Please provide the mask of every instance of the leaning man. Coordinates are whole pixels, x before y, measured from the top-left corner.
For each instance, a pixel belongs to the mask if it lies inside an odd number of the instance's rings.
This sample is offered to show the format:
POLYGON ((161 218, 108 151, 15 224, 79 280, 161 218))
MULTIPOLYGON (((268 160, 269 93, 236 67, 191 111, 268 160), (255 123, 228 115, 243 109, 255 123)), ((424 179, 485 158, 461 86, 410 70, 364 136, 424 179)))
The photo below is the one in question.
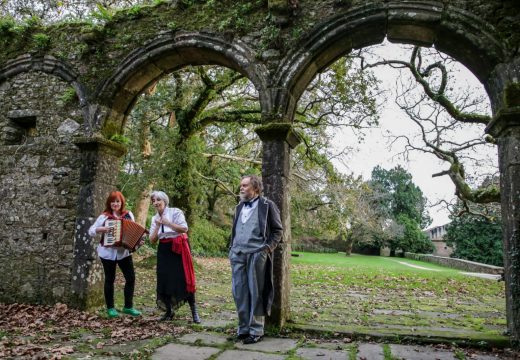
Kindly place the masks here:
POLYGON ((262 190, 262 183, 260 178, 254 174, 242 177, 240 185, 240 202, 236 209, 233 222, 229 255, 232 273, 232 291, 236 306, 239 321, 237 335, 237 340, 242 340, 244 344, 253 344, 259 342, 264 334, 265 315, 269 315, 274 296, 273 289, 273 251, 281 239, 283 230, 279 210, 273 202, 261 196, 262 190))

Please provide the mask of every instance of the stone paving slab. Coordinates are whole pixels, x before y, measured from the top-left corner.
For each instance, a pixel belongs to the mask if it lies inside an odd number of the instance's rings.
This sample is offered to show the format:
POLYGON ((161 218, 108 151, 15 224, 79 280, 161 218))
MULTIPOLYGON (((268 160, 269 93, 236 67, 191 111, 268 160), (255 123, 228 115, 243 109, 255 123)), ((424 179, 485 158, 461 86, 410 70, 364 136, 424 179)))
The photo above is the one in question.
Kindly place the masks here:
POLYGON ((422 346, 405 345, 391 344, 390 347, 392 356, 399 359, 412 360, 458 360, 451 351, 442 350, 436 349, 430 347, 422 346))
MULTIPOLYGON (((197 332, 184 335, 175 342, 157 349, 151 358, 155 360, 204 360, 208 359, 217 360, 281 360, 286 358, 292 351, 296 350, 293 354, 304 360, 341 360, 349 359, 352 347, 357 346, 356 360, 384 360, 384 345, 377 343, 346 343, 342 341, 310 341, 302 345, 296 340, 292 339, 267 337, 257 344, 245 345, 239 342, 233 344, 234 348, 225 350, 222 346, 228 347, 232 344, 228 339, 226 334, 207 332, 197 332)), ((388 344, 393 359, 406 360, 457 360, 456 351, 440 349, 426 345, 412 345, 388 344)), ((501 358, 484 352, 471 352, 471 360, 493 360, 501 358)), ((83 359, 90 358, 89 354, 82 354, 74 359, 83 359)), ((106 360, 114 359, 107 355, 106 360)))
POLYGON ((206 328, 218 329, 219 328, 224 328, 235 325, 235 321, 219 319, 206 319, 202 318, 201 321, 202 321, 202 325, 206 328))
POLYGON ((218 360, 238 360, 236 359, 245 360, 284 360, 286 356, 273 354, 268 354, 260 352, 251 351, 233 350, 226 350, 215 359, 218 360))
POLYGON ((324 348, 332 350, 349 350, 353 345, 350 339, 348 340, 351 342, 342 341, 338 340, 326 341, 313 341, 307 342, 306 341, 305 346, 311 347, 324 348))
POLYGON ((158 348, 152 356, 152 360, 202 360, 207 359, 221 351, 220 349, 211 347, 191 346, 189 345, 177 344, 172 343, 159 348, 158 348))
POLYGON ((308 360, 317 360, 315 359, 324 360, 344 360, 349 358, 349 352, 344 350, 343 351, 339 350, 332 350, 321 348, 299 348, 296 352, 296 354, 303 359, 308 360))
POLYGON ((221 334, 209 333, 204 332, 200 333, 195 333, 187 334, 178 339, 183 343, 188 343, 193 344, 198 343, 206 345, 221 345, 227 343, 227 338, 225 335, 221 334))
POLYGON ((356 359, 359 360, 383 360, 384 358, 384 353, 382 345, 378 344, 361 343, 358 347, 358 351, 356 359))
POLYGON ((239 349, 248 350, 260 351, 264 352, 277 353, 285 353, 291 350, 296 348, 298 343, 296 340, 292 339, 277 338, 265 337, 259 342, 255 344, 251 344, 245 345, 240 342, 235 343, 235 347, 239 349))

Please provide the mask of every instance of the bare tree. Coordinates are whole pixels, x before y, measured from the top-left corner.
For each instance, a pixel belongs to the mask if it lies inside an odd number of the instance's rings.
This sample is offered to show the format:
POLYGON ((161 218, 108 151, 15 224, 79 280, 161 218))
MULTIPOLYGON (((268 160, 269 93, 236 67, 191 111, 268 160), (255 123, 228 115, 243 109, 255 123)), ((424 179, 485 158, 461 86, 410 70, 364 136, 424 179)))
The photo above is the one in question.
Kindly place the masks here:
POLYGON ((448 175, 456 188, 456 196, 465 204, 466 211, 471 211, 467 202, 485 204, 500 202, 500 192, 496 183, 489 183, 487 187, 476 187, 480 183, 476 175, 468 174, 465 169, 467 164, 480 165, 486 164, 494 173, 480 173, 480 179, 484 176, 496 176, 497 168, 495 159, 483 159, 477 155, 480 149, 493 147, 495 141, 489 136, 483 137, 484 128, 491 120, 486 99, 473 89, 466 89, 456 86, 456 80, 451 71, 454 60, 432 49, 413 47, 409 60, 384 60, 369 64, 363 64, 364 68, 387 65, 400 70, 401 75, 396 82, 397 88, 396 104, 418 128, 420 134, 416 137, 402 135, 395 138, 392 142, 404 141, 405 145, 401 156, 408 157, 410 150, 431 154, 448 164, 447 170, 431 175, 434 177, 448 175), (462 133, 468 134, 465 130, 469 127, 474 128, 473 137, 464 137, 462 133))

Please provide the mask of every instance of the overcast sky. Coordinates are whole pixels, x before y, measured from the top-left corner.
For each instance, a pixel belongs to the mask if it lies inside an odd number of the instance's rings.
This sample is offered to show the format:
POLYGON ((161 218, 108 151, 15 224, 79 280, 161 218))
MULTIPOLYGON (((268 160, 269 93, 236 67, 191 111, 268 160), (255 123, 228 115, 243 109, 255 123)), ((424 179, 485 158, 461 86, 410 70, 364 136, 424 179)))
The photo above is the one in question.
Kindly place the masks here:
MULTIPOLYGON (((417 129, 410 119, 398 108, 394 101, 394 97, 390 95, 381 115, 379 128, 368 131, 364 143, 359 146, 359 152, 353 153, 347 164, 347 168, 340 164, 335 164, 344 172, 362 175, 364 179, 369 179, 372 170, 375 166, 379 165, 386 169, 391 169, 399 164, 412 174, 414 183, 421 188, 430 203, 435 203, 442 199, 451 202, 454 198, 455 187, 448 176, 432 178, 432 174, 448 169, 448 164, 442 162, 432 155, 417 153, 411 154, 409 162, 395 156, 403 149, 402 143, 394 145, 390 149, 388 134, 400 135, 417 133, 417 129)), ((394 89, 398 71, 386 66, 377 68, 375 72, 377 77, 383 81, 383 88, 394 89)), ((484 93, 484 88, 477 78, 460 63, 457 69, 461 72, 457 77, 457 82, 477 87, 477 91, 484 93)), ((436 206, 428 209, 433 222, 429 227, 439 226, 449 222, 448 212, 443 206, 436 206)), ((379 46, 377 52, 387 59, 394 58, 396 54, 403 54, 403 46, 385 42, 384 46, 379 46)), ((357 140, 355 136, 349 133, 338 133, 335 139, 337 146, 342 148, 347 144, 356 144, 357 140)), ((496 161, 496 148, 484 155, 491 157, 496 161)), ((409 53, 403 58, 408 60, 409 53)), ((475 134, 475 130, 466 130, 475 134)), ((479 136, 481 130, 477 130, 479 136)))

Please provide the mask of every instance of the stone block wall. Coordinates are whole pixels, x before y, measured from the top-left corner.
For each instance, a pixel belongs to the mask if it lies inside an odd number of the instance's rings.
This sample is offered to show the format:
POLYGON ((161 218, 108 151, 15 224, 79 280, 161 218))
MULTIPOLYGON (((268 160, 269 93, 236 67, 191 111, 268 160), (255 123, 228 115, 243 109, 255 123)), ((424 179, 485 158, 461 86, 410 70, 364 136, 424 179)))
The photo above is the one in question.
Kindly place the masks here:
POLYGON ((505 268, 496 266, 484 264, 466 260, 446 257, 432 255, 422 254, 418 254, 406 252, 405 251, 404 256, 411 259, 429 262, 453 268, 463 270, 469 272, 474 272, 492 274, 503 274, 505 268))
POLYGON ((0 84, 0 234, 0 275, 0 301, 51 304, 57 302, 69 303, 72 277, 82 275, 72 273, 74 259, 76 215, 80 190, 81 151, 71 140, 81 130, 82 116, 69 84, 57 77, 41 72, 32 72, 18 75, 0 84))

